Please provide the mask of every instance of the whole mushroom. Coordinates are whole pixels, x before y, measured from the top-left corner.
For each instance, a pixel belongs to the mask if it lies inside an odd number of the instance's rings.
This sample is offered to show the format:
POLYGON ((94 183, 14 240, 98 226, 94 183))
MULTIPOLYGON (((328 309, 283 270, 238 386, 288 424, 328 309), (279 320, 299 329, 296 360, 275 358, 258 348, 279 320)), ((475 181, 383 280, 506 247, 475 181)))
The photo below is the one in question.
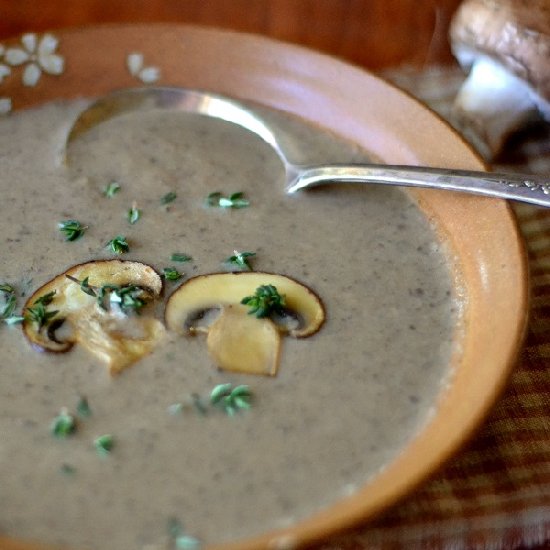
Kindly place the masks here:
POLYGON ((450 37, 453 53, 463 68, 470 71, 456 98, 453 111, 453 120, 489 161, 497 156, 509 136, 537 117, 550 120, 550 2, 546 0, 465 0, 454 15, 450 29, 450 37))

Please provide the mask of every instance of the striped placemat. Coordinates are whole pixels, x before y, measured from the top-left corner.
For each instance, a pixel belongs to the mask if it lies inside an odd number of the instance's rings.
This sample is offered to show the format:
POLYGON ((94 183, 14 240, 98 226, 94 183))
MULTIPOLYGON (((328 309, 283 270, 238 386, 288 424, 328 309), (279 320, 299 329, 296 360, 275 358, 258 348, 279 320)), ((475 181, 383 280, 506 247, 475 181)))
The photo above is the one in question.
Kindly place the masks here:
MULTIPOLYGON (((532 293, 531 318, 525 345, 507 388, 477 435, 462 452, 418 490, 375 521, 319 545, 318 550, 405 549, 493 550, 536 549, 550 548, 550 210, 515 203, 514 209, 527 244, 530 264, 532 293)), ((464 76, 459 69, 434 67, 421 72, 405 69, 393 70, 382 75, 419 97, 445 118, 449 119, 452 100, 464 76)), ((540 127, 536 135, 515 144, 504 156, 505 161, 494 166, 495 170, 550 174, 550 130, 540 127)))

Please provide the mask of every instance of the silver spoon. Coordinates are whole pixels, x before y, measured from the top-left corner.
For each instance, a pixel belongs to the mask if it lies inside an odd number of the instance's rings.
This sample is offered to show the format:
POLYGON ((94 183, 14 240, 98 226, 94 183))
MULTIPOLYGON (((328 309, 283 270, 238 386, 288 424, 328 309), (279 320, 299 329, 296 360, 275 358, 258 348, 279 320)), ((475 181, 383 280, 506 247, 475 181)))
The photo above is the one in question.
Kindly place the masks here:
POLYGON ((200 114, 234 123, 256 134, 273 148, 284 165, 286 177, 286 192, 292 194, 299 190, 325 183, 343 182, 352 183, 373 183, 417 187, 424 187, 451 190, 526 202, 550 208, 550 178, 532 175, 493 173, 477 171, 425 167, 366 164, 297 165, 290 162, 275 134, 266 122, 243 104, 229 98, 207 92, 178 88, 150 87, 116 91, 94 102, 78 115, 67 137, 66 150, 74 139, 91 128, 105 121, 127 112, 152 109, 174 110, 200 114))

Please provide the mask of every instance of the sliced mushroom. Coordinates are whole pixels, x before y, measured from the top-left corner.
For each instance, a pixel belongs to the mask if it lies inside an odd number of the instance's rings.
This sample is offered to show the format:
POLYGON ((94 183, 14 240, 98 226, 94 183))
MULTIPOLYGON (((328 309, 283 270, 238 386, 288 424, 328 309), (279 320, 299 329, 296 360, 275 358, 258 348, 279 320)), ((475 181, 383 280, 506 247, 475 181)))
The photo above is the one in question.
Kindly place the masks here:
POLYGON ((281 335, 276 325, 270 320, 265 318, 259 319, 249 315, 246 307, 237 304, 225 306, 223 312, 210 327, 207 338, 207 347, 214 362, 225 370, 255 374, 276 375, 279 360, 281 335))
POLYGON ((137 308, 159 297, 162 291, 162 279, 154 269, 144 263, 115 260, 105 260, 76 265, 56 277, 37 290, 27 301, 24 308, 25 316, 23 331, 32 346, 39 351, 68 352, 77 342, 106 363, 112 375, 118 373, 152 351, 164 336, 164 325, 152 317, 131 314, 132 307, 137 308), (47 320, 43 323, 32 319, 32 311, 43 306, 47 320), (69 329, 68 334, 59 337, 58 333, 65 329, 67 324, 69 329))
POLYGON ((454 15, 450 31, 451 46, 459 63, 470 72, 456 98, 453 115, 454 121, 486 158, 490 160, 497 156, 507 139, 513 132, 522 128, 535 117, 550 119, 550 13, 550 5, 547 0, 465 0, 454 15))
POLYGON ((319 330, 325 318, 324 308, 318 296, 306 286, 290 278, 281 275, 258 272, 239 272, 235 273, 217 273, 198 276, 187 281, 169 297, 165 312, 166 325, 170 329, 183 334, 208 333, 207 342, 208 351, 213 360, 221 369, 246 373, 273 375, 277 373, 280 354, 281 334, 287 334, 296 338, 303 338, 311 335, 319 330), (260 318, 250 314, 250 308, 241 304, 243 298, 253 295, 258 288, 271 284, 285 300, 284 310, 270 317, 260 318), (216 308, 221 312, 210 325, 194 324, 195 319, 202 317, 202 313, 216 308), (293 322, 284 322, 287 315, 293 322))

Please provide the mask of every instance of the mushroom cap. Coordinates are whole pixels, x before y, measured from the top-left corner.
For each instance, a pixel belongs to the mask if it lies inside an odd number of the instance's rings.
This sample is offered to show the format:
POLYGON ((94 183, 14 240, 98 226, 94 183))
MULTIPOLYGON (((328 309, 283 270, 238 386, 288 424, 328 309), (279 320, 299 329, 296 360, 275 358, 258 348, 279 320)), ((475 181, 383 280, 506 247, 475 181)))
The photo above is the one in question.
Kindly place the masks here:
MULTIPOLYGON (((550 100, 550 2, 546 0, 465 0, 459 7, 452 20, 450 30, 451 45, 455 56, 463 67, 470 67, 475 59, 482 56, 488 57, 505 67, 508 71, 527 83, 542 100, 550 100)), ((550 116, 550 108, 547 102, 543 101, 538 106, 545 115, 550 116)))

